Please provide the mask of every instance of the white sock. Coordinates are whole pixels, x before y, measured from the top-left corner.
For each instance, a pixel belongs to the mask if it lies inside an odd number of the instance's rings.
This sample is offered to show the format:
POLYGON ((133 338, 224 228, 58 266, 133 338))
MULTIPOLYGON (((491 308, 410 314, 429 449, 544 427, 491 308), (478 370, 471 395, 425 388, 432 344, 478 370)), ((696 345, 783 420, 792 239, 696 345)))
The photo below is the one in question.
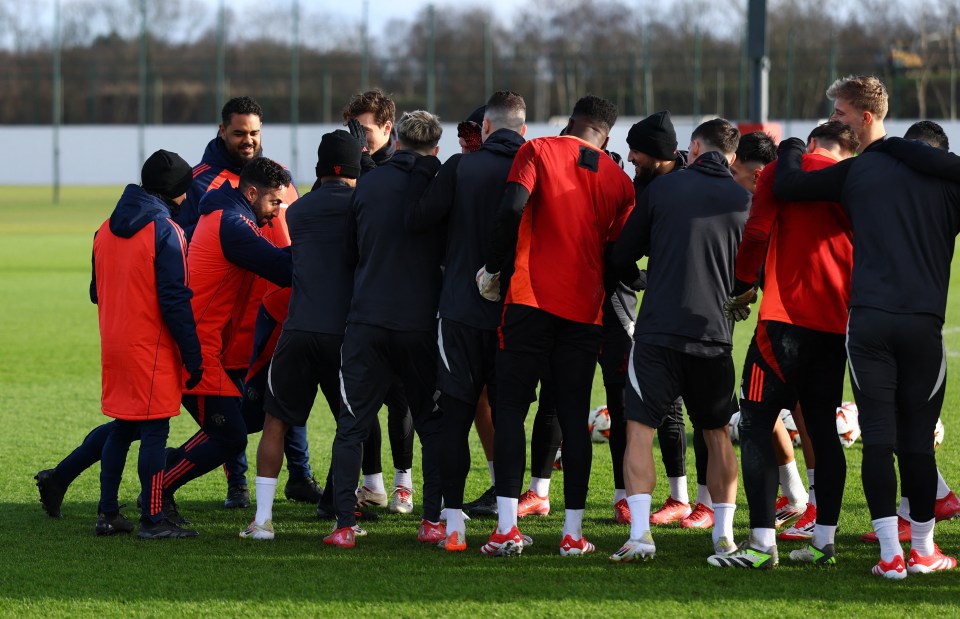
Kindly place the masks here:
POLYGON ((934 530, 935 518, 925 522, 912 521, 912 532, 911 545, 920 555, 925 556, 932 554, 934 551, 934 530))
POLYGON ((808 500, 808 495, 798 471, 797 465, 795 460, 783 465, 779 466, 779 478, 783 493, 793 505, 800 505, 805 506, 808 500))
POLYGON ((908 497, 901 497, 901 498, 897 514, 901 517, 906 520, 911 521, 910 514, 910 503, 908 497))
POLYGON ((880 543, 880 549, 881 559, 886 562, 892 561, 897 556, 903 556, 903 551, 898 539, 898 523, 896 515, 872 520, 872 525, 880 543))
POLYGON ((938 468, 937 471, 938 481, 936 499, 940 500, 947 496, 951 491, 945 480, 939 470, 938 468))
POLYGON ((256 476, 255 480, 256 496, 255 494, 256 508, 255 523, 262 525, 272 519, 272 510, 278 479, 256 476))
POLYGON ((815 524, 814 530, 811 542, 814 547, 821 549, 827 545, 835 543, 835 533, 838 526, 831 526, 815 524))
POLYGON ((713 506, 712 498, 708 488, 706 485, 698 484, 697 497, 696 502, 700 505, 711 508, 712 510, 713 506))
POLYGON ((511 529, 517 525, 517 521, 518 499, 516 498, 497 496, 498 516, 498 525, 497 529, 500 534, 507 534, 511 529))
POLYGON ((490 475, 491 483, 492 486, 495 485, 495 478, 494 463, 492 460, 488 460, 487 462, 490 475))
POLYGON ((462 535, 465 534, 465 522, 463 512, 461 509, 457 509, 447 508, 445 511, 447 524, 446 526, 448 534, 455 531, 462 535))
POLYGON ((639 540, 643 533, 649 531, 649 523, 651 504, 652 498, 650 494, 638 494, 625 497, 631 512, 631 528, 630 539, 639 540))
POLYGON ((562 534, 564 537, 568 535, 575 540, 582 539, 582 522, 584 511, 583 509, 565 509, 565 519, 562 534))
POLYGON ((615 489, 615 493, 613 503, 615 504, 622 500, 626 499, 626 489, 615 489))
POLYGON ((808 481, 808 485, 809 497, 808 502, 816 507, 815 482, 814 483, 815 475, 815 469, 806 469, 808 481))
POLYGON ((412 469, 401 470, 400 468, 395 470, 394 486, 399 486, 410 489, 413 487, 412 480, 412 469))
POLYGON ((531 477, 529 488, 531 490, 539 497, 547 497, 549 494, 550 478, 531 477))
POLYGON ((670 496, 676 501, 683 503, 689 503, 689 499, 687 487, 687 476, 682 476, 680 477, 668 477, 668 481, 670 489, 670 496))
POLYGON ((776 530, 773 528, 755 528, 751 530, 751 542, 755 545, 756 549, 766 552, 776 545, 776 530))
POLYGON ((385 494, 385 489, 382 472, 371 475, 363 475, 363 486, 364 486, 373 492, 385 494))
POLYGON ((715 518, 715 522, 712 534, 713 543, 716 543, 722 537, 726 537, 728 541, 733 542, 733 522, 736 505, 725 503, 715 503, 713 506, 715 518))

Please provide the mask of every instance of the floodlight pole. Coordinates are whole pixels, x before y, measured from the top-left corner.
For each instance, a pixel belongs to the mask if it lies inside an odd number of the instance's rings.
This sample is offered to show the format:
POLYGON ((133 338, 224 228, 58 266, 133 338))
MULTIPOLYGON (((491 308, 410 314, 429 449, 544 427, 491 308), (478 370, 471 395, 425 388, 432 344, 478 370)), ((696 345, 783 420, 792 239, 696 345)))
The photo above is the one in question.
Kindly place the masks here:
POLYGON ((61 90, 61 45, 60 22, 60 0, 55 0, 54 5, 53 62, 52 107, 52 123, 53 127, 52 144, 53 168, 53 204, 59 204, 60 198, 60 153, 59 132, 62 113, 61 90))
POLYGON ((766 0, 749 0, 748 11, 748 51, 751 74, 750 121, 758 123, 764 123, 768 121, 769 99, 769 73, 770 63, 767 53, 766 0))
POLYGON ((218 15, 217 34, 216 67, 216 100, 214 104, 215 112, 215 121, 219 124, 220 119, 219 114, 222 105, 224 105, 226 97, 225 76, 225 17, 226 11, 225 4, 225 0, 220 0, 218 15))
POLYGON ((139 76, 138 119, 138 165, 142 164, 145 160, 145 133, 146 111, 147 67, 147 47, 146 43, 147 23, 147 17, 146 0, 140 0, 140 21, 139 76))
POLYGON ((433 4, 429 4, 427 8, 428 14, 428 34, 426 63, 427 67, 426 82, 426 108, 432 113, 436 112, 435 105, 436 101, 435 74, 435 10, 433 4))
POLYGON ((293 19, 292 32, 293 41, 291 49, 291 91, 290 96, 291 156, 291 168, 295 173, 298 169, 298 133, 299 111, 299 84, 300 62, 299 53, 300 49, 299 0, 293 0, 292 15, 293 19))
POLYGON ((370 52, 369 47, 369 0, 363 0, 362 7, 362 31, 361 35, 362 39, 361 79, 361 91, 365 91, 369 90, 369 85, 370 61, 369 56, 370 52))

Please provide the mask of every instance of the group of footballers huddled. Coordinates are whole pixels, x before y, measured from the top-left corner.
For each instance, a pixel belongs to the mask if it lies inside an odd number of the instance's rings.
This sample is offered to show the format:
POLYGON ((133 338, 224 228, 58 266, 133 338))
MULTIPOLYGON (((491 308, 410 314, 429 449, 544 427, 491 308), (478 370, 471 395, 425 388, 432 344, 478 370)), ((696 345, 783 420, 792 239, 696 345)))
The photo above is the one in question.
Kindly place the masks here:
POLYGON ((560 136, 524 140, 526 105, 520 94, 500 90, 458 127, 462 152, 438 160, 439 118, 423 110, 396 116, 394 103, 378 89, 355 95, 343 111, 345 129, 322 135, 312 190, 300 198, 287 169, 261 154, 261 106, 246 96, 225 103, 219 130, 196 167, 169 151, 154 152, 94 237, 91 299, 97 304, 102 346, 102 412, 113 420, 93 430, 63 462, 36 475, 43 509, 56 518, 69 485, 83 470, 101 460, 97 535, 128 533, 136 528, 119 511, 118 490, 129 446, 139 439, 139 537, 149 539, 197 536, 178 509, 174 494, 182 485, 223 465, 228 475, 227 507, 250 505, 245 476, 247 435, 262 431, 256 457, 255 516, 240 538, 273 540, 273 504, 284 456, 288 462, 287 498, 317 504, 317 517, 336 521, 324 543, 352 549, 380 505, 400 514, 413 512, 412 431, 423 446, 418 541, 452 552, 467 550, 466 514, 496 515, 496 528, 479 550, 484 556, 516 556, 534 542, 518 528, 518 519, 550 512, 549 478, 561 439, 565 518, 558 548, 567 557, 596 551, 581 530, 593 456, 587 421, 596 366, 601 366, 611 424, 615 522, 629 525, 629 539, 608 558, 615 563, 654 558, 653 524, 712 530, 711 566, 768 569, 778 565, 778 538, 806 541, 789 559, 813 565, 832 565, 847 466, 834 422, 848 365, 863 437, 863 485, 881 555, 872 573, 894 579, 957 567, 934 543, 934 522, 960 516, 960 502, 936 470, 933 436, 944 395, 946 362, 942 331, 954 240, 960 229, 960 158, 949 153, 946 135, 936 123, 919 121, 901 139, 885 135, 886 89, 874 76, 840 78, 826 92, 836 111, 804 141, 792 137, 778 146, 763 132, 743 135, 724 118, 700 123, 683 152, 666 110, 632 125, 627 138, 633 180, 607 140, 618 114, 614 103, 591 95, 578 100, 560 136), (331 465, 322 488, 313 478, 304 428, 319 390, 336 418, 331 465), (474 425, 484 445, 493 486, 472 504, 463 502, 474 425), (741 543, 734 540, 738 464, 727 427, 736 410, 751 534, 741 543), (736 395, 731 333, 760 296, 759 315, 736 395), (387 402, 396 477, 389 498, 381 470, 379 410, 387 402), (808 483, 802 481, 779 412, 789 408, 803 437, 808 483), (695 503, 687 495, 683 409, 693 426, 698 488, 695 503), (169 422, 184 406, 200 427, 182 446, 167 448, 169 422), (652 444, 657 433, 670 488, 664 507, 650 512, 656 477, 652 444), (524 492, 525 418, 533 401, 539 402, 531 446, 531 483, 524 492))

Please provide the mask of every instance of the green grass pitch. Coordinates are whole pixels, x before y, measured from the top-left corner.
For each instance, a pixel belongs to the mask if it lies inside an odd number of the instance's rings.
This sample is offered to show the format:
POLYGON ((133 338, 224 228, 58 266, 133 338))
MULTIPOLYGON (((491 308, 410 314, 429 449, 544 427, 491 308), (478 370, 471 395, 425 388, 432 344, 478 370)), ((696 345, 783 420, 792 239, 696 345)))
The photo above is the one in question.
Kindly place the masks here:
MULTIPOLYGON (((416 543, 417 516, 386 515, 352 551, 335 550, 320 543, 331 524, 315 520, 312 507, 279 499, 275 505, 276 541, 258 542, 238 539, 254 510, 232 511, 221 508, 226 486, 222 476, 214 472, 177 493, 182 510, 202 533, 194 539, 144 543, 134 537, 98 538, 93 534, 98 496, 98 467, 81 475, 66 496, 62 520, 51 520, 41 511, 32 477, 39 469, 51 467, 104 418, 99 411, 99 351, 96 309, 88 300, 92 233, 110 212, 121 190, 117 187, 64 188, 60 205, 52 206, 50 188, 4 187, 0 231, 0 530, 0 616, 207 616, 465 616, 496 617, 553 616, 808 616, 820 614, 875 617, 960 615, 960 571, 891 582, 868 575, 878 550, 857 540, 870 524, 860 482, 861 446, 846 450, 849 472, 838 540, 839 565, 831 569, 795 568, 785 556, 800 543, 781 542, 782 565, 770 574, 712 569, 704 560, 712 549, 708 533, 666 527, 654 531, 659 553, 652 562, 619 566, 605 560, 627 538, 628 528, 611 523, 612 478, 607 447, 595 445, 592 481, 583 530, 599 550, 587 558, 560 558, 558 551, 563 515, 563 474, 554 476, 552 514, 522 521, 522 529, 537 542, 520 557, 508 560, 483 558, 478 551, 493 527, 493 520, 468 522, 468 553, 453 555, 416 543)), ((944 417, 946 438, 937 460, 948 481, 960 490, 960 371, 960 306, 956 272, 945 329, 949 367, 944 417)), ((314 472, 321 480, 328 463, 333 424, 325 405, 318 402, 309 426, 314 472)), ((475 437, 467 498, 478 496, 490 483, 485 462, 475 437)), ((128 516, 134 517, 137 490, 135 443, 120 492, 128 516)), ((960 521, 937 524, 938 543, 947 553, 960 553, 960 521)), ((170 443, 179 443, 194 432, 196 426, 187 414, 172 420, 170 443)), ((751 323, 737 327, 735 355, 741 361, 753 327, 751 323)), ((741 486, 736 523, 737 537, 747 534, 747 512, 741 486)), ((605 401, 599 373, 594 387, 593 404, 605 401)), ((659 506, 668 492, 662 480, 653 501, 659 506)), ((247 454, 253 464, 258 437, 252 435, 247 454)), ((691 492, 695 492, 692 454, 688 454, 691 492)), ((384 465, 390 466, 389 450, 384 439, 384 465)))

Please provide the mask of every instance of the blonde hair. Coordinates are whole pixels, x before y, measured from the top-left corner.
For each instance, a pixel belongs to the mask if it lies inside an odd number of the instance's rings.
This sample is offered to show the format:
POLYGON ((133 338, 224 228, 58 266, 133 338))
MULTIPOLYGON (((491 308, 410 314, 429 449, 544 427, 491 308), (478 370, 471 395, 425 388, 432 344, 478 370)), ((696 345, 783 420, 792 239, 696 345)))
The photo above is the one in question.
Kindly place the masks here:
POLYGON ((888 110, 888 94, 882 82, 876 76, 855 76, 851 75, 837 80, 827 89, 826 95, 832 102, 841 99, 848 103, 858 110, 871 112, 879 120, 884 120, 888 110))
POLYGON ((407 148, 417 151, 436 147, 442 134, 442 128, 438 117, 424 110, 416 110, 416 111, 404 113, 396 125, 399 141, 407 148))

